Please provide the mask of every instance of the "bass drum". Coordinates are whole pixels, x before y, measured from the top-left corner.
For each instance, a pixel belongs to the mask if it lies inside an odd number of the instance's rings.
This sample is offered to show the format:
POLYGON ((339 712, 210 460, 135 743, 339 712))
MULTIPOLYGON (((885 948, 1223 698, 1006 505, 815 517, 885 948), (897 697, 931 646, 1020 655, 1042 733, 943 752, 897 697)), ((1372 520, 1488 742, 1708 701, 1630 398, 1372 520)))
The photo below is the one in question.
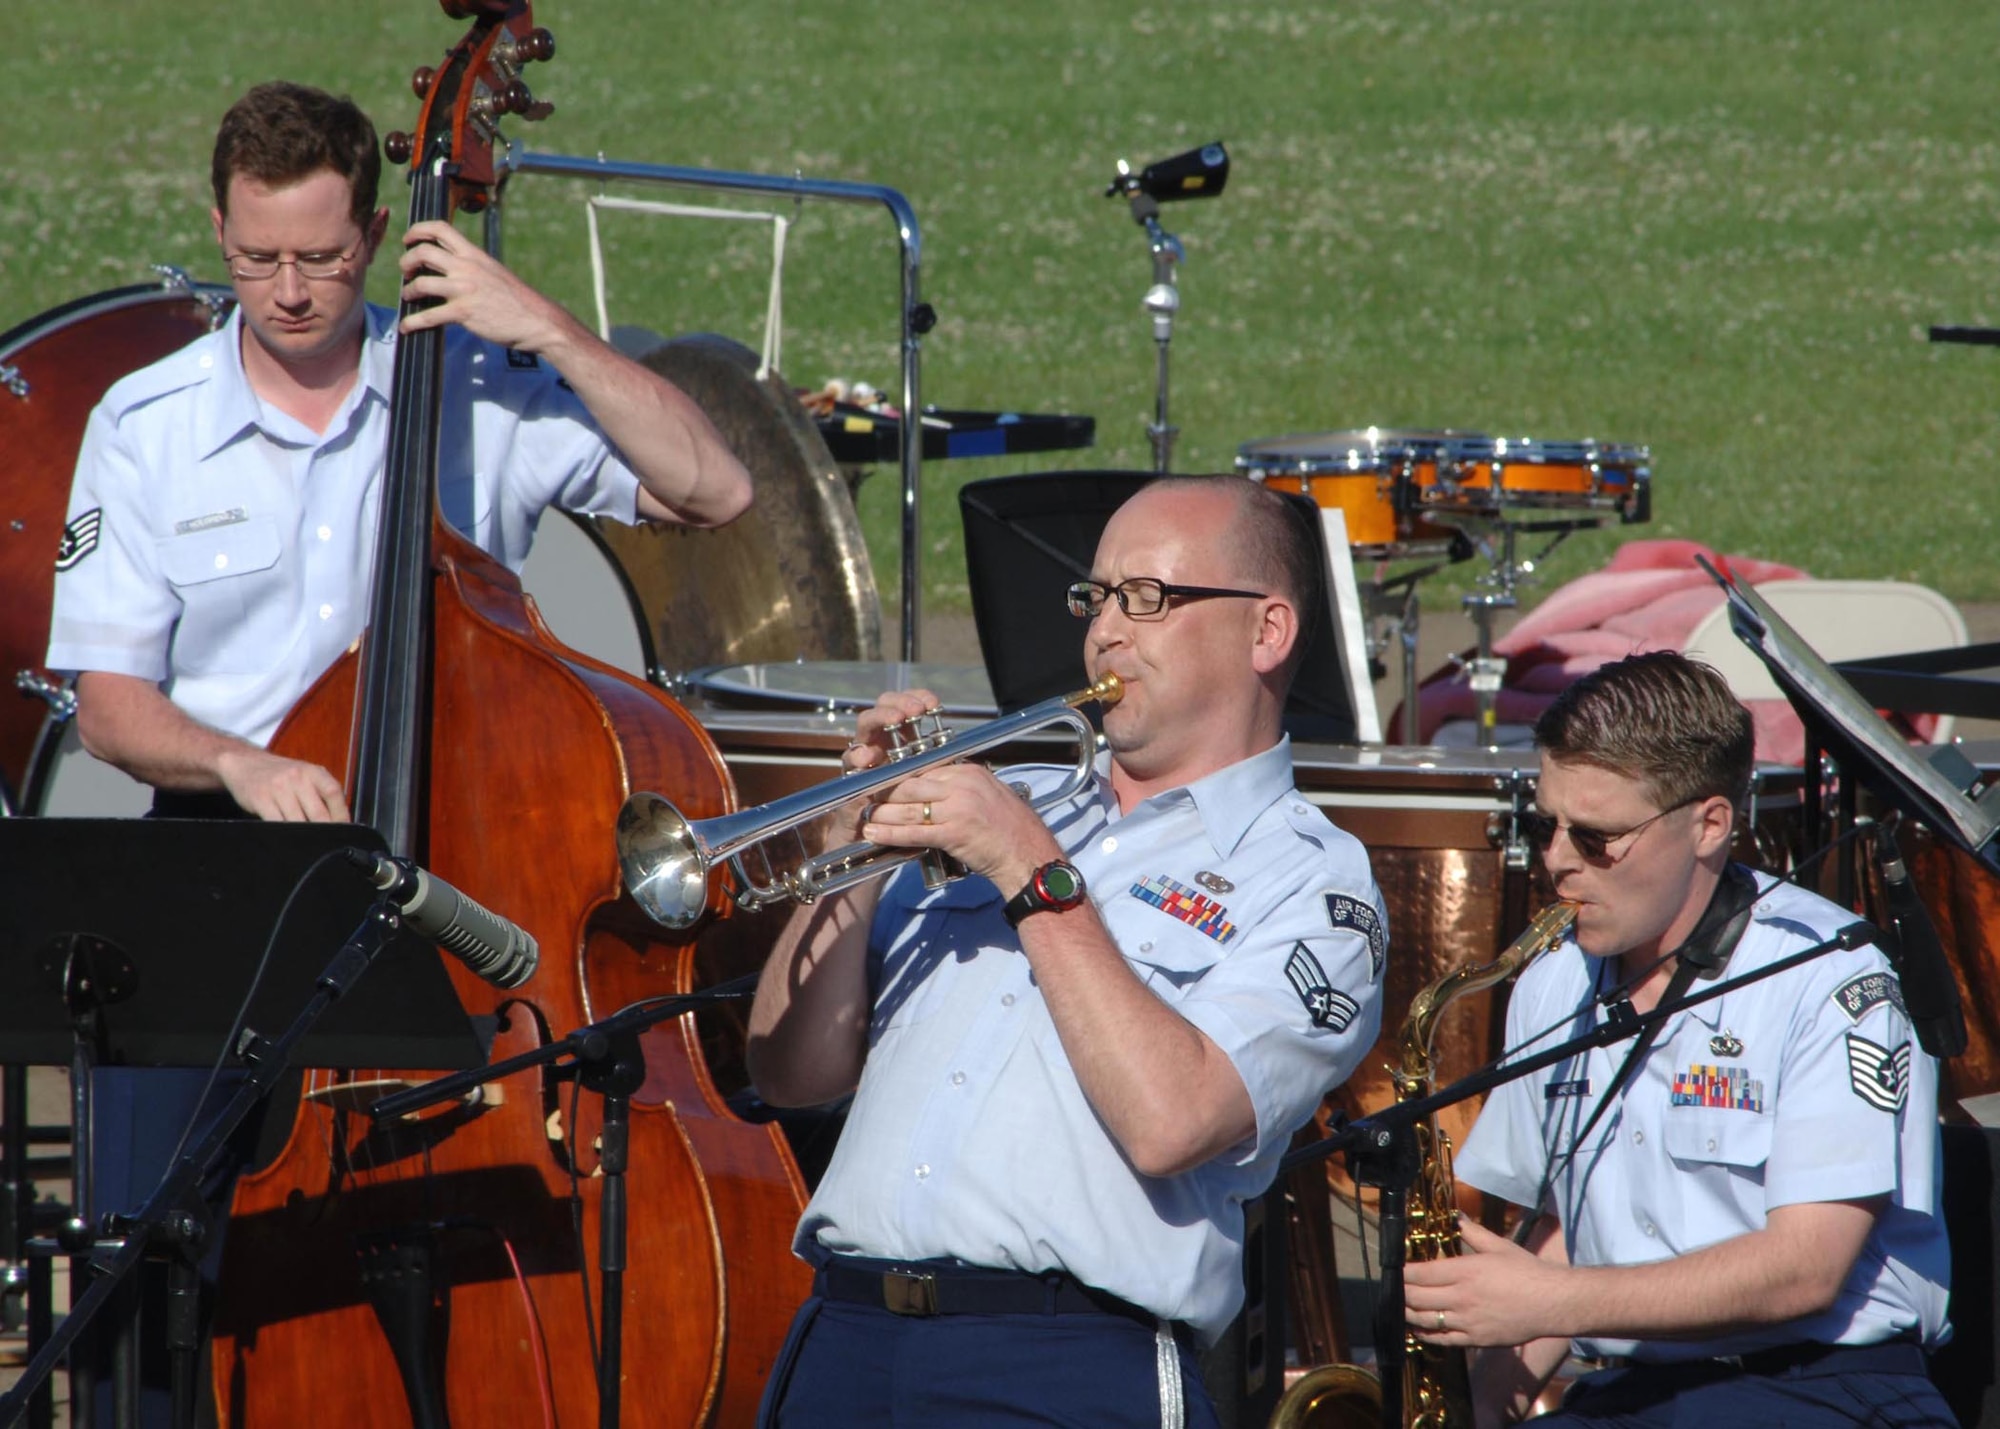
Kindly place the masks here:
POLYGON ((558 637, 589 653, 593 641, 611 638, 623 651, 609 661, 627 669, 634 650, 621 630, 608 637, 592 627, 612 617, 606 608, 633 610, 642 672, 672 685, 697 669, 775 660, 879 660, 882 650, 879 596, 849 485, 811 419, 778 373, 758 379, 756 354, 730 339, 704 333, 646 346, 626 332, 620 343, 700 404, 754 480, 756 500, 747 514, 720 530, 630 525, 601 517, 588 520, 594 540, 581 545, 546 519, 522 577, 558 637), (614 563, 631 593, 622 603, 614 586, 602 585, 604 557, 614 563), (601 594, 582 595, 581 586, 596 584, 601 594))
MULTIPOLYGON (((156 285, 131 286, 89 296, 49 310, 0 335, 0 613, 0 677, 15 686, 23 675, 47 679, 42 664, 48 643, 53 581, 74 470, 89 414, 112 383, 221 325, 234 302, 226 289, 173 276, 156 285)), ((0 691, 0 777, 10 812, 26 812, 33 765, 55 761, 62 731, 48 725, 50 709, 46 701, 0 691)))

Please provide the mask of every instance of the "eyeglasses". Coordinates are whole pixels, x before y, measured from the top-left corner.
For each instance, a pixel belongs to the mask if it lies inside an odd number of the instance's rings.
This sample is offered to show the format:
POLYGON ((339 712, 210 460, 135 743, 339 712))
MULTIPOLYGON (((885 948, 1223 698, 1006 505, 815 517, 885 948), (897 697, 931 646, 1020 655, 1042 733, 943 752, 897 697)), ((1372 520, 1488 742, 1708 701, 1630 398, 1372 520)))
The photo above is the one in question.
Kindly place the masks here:
POLYGON ((1168 584, 1152 578, 1132 578, 1113 586, 1093 580, 1079 581, 1067 588, 1067 605, 1071 614, 1079 618, 1093 619, 1101 613, 1109 599, 1115 597, 1122 613, 1134 619, 1160 618, 1172 607, 1191 601, 1215 598, 1264 598, 1266 593, 1226 588, 1168 584))
POLYGON ((1614 865, 1625 857, 1611 858, 1608 854, 1609 845, 1637 835, 1666 815, 1706 799, 1708 795, 1696 795, 1683 800, 1624 830, 1608 832, 1581 825, 1565 825, 1553 817, 1535 810, 1524 811, 1518 818, 1521 831, 1539 852, 1547 853, 1557 829, 1563 829, 1579 855, 1590 862, 1614 865))
POLYGON ((265 281, 275 278, 282 266, 293 266, 301 278, 310 281, 329 281, 343 276, 366 240, 365 236, 346 252, 301 254, 293 258, 282 258, 269 254, 241 252, 224 255, 230 277, 242 281, 265 281))

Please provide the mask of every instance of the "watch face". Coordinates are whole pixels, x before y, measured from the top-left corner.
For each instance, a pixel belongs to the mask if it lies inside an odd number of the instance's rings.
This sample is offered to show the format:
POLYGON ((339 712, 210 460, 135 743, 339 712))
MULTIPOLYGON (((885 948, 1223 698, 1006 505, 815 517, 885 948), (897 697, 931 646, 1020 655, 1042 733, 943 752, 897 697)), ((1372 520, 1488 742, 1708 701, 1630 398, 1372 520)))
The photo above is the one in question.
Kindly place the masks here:
POLYGON ((1083 886, 1080 875, 1068 863, 1054 862, 1042 868, 1040 875, 1042 888, 1048 898, 1059 904, 1067 904, 1076 900, 1081 894, 1083 886))

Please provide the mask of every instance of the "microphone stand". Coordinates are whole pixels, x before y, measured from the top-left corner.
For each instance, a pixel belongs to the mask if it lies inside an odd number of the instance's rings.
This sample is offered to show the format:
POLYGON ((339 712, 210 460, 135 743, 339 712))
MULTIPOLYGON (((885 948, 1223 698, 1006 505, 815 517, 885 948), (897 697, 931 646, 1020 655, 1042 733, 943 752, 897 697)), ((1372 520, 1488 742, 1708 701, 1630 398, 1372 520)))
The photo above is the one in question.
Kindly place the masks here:
POLYGON ((748 974, 702 991, 641 1001, 536 1049, 381 1098, 366 1109, 372 1120, 398 1119, 436 1104, 458 1101, 475 1088, 525 1069, 547 1066, 557 1075, 572 1075, 601 1098, 599 1168, 603 1182, 600 1207, 600 1311, 602 1342, 597 1369, 600 1429, 617 1429, 621 1411, 623 1288, 627 1256, 627 1184, 630 1097, 644 1083, 645 1061, 638 1037, 647 1029, 700 1007, 753 995, 758 975, 748 974))
POLYGON ((172 1423, 175 1429, 192 1429, 194 1417, 200 1254, 209 1229, 198 1188, 222 1154, 227 1142, 288 1066, 293 1051, 335 1001, 347 993, 394 938, 402 925, 399 911, 386 899, 377 901, 320 974, 311 997, 284 1033, 269 1042, 246 1030, 235 1051, 250 1070, 244 1082, 201 1139, 172 1166, 136 1215, 102 1215, 88 1268, 97 1275, 17 1381, 0 1399, 0 1426, 18 1423, 32 1396, 150 1250, 162 1246, 172 1251, 166 1335, 172 1363, 172 1423))
POLYGON ((1158 221, 1159 205, 1153 197, 1135 186, 1128 195, 1132 219, 1147 232, 1154 276, 1141 305, 1151 315, 1156 351, 1156 403, 1154 419, 1147 427, 1156 475, 1170 471, 1172 448, 1179 429, 1169 423, 1169 355, 1174 319, 1179 307, 1176 268, 1184 259, 1184 248, 1177 236, 1165 231, 1158 221))
POLYGON ((1380 1187, 1379 1235, 1383 1287, 1375 1318, 1376 1351, 1382 1391, 1382 1423, 1386 1429, 1400 1429, 1403 1423, 1403 1378, 1407 1330, 1404 1309, 1405 1231, 1408 1191, 1420 1169, 1415 1130, 1441 1110, 1586 1052, 1624 1040, 1697 1005, 1791 969, 1837 949, 1848 950, 1884 940, 1878 928, 1857 919, 1828 938, 1764 966, 1638 1013, 1623 999, 1608 1006, 1606 1022, 1592 1030, 1523 1059, 1480 1068, 1437 1092, 1394 1104, 1368 1116, 1336 1127, 1323 1139, 1289 1151, 1280 1161, 1278 1177, 1340 1151, 1348 1152, 1356 1181, 1380 1187))

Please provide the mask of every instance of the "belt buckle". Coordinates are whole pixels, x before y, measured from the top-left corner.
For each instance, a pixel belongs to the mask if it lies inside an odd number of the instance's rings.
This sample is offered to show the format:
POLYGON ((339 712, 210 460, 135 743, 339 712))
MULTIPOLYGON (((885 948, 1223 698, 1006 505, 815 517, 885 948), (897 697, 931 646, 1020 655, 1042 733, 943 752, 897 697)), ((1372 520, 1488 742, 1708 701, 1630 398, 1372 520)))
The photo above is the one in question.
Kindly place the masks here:
POLYGON ((899 1271, 887 1271, 882 1274, 883 1303, 886 1309, 896 1314, 910 1316, 933 1316, 938 1313, 937 1282, 934 1274, 899 1271))

